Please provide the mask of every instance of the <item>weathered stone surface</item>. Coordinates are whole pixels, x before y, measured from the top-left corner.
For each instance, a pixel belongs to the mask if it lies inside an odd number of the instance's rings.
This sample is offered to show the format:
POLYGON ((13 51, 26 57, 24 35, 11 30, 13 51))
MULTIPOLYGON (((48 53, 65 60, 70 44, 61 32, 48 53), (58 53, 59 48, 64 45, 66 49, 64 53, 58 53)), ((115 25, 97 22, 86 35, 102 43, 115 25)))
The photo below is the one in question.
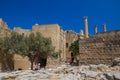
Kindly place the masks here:
POLYGON ((120 61, 120 58, 114 58, 116 59, 112 60, 112 66, 114 66, 119 65, 120 61))
POLYGON ((104 74, 108 80, 114 80, 114 78, 112 74, 110 73, 106 73, 104 74))
POLYGON ((81 71, 81 74, 85 74, 85 76, 94 78, 100 73, 93 71, 81 71))
POLYGON ((66 32, 65 30, 66 42, 66 53, 65 51, 66 55, 66 59, 70 59, 71 57, 71 51, 70 53, 69 48, 71 44, 72 43, 79 38, 79 34, 71 30, 67 30, 66 32))
POLYGON ((7 72, 2 73, 1 71, 0 75, 0 79, 2 80, 4 78, 6 80, 12 79, 15 80, 13 79, 18 80, 120 80, 120 72, 117 71, 120 71, 120 66, 108 67, 108 65, 100 64, 98 65, 84 65, 76 67, 77 66, 73 67, 75 66, 68 67, 66 68, 67 65, 62 65, 54 69, 53 68, 49 70, 50 69, 43 70, 45 69, 43 69, 36 71, 29 70, 25 70, 10 72, 9 73, 7 72), (99 67, 102 67, 100 68, 105 70, 99 70, 99 67), (57 69, 57 74, 56 72, 57 69))
POLYGON ((0 80, 4 80, 4 77, 2 76, 0 76, 0 80))
POLYGON ((114 75, 115 80, 120 80, 120 72, 118 72, 115 74, 114 75))
POLYGON ((83 64, 107 64, 111 65, 112 64, 112 60, 120 57, 120 37, 119 39, 120 35, 120 30, 116 31, 112 31, 103 33, 97 33, 95 36, 85 39, 79 41, 79 45, 80 61, 83 62, 85 63, 83 64))

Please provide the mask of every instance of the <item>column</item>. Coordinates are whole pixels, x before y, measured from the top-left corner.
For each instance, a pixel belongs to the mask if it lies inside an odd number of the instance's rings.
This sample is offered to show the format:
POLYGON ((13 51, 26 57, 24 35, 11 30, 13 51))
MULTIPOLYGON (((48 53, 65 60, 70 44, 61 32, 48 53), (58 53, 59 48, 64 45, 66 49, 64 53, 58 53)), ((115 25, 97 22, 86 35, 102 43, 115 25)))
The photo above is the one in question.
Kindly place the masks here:
POLYGON ((94 29, 95 34, 97 34, 97 24, 96 26, 95 24, 94 29))
POLYGON ((103 24, 103 32, 106 32, 106 24, 103 24))
POLYGON ((85 37, 88 38, 88 17, 86 15, 84 18, 84 25, 85 33, 85 37))

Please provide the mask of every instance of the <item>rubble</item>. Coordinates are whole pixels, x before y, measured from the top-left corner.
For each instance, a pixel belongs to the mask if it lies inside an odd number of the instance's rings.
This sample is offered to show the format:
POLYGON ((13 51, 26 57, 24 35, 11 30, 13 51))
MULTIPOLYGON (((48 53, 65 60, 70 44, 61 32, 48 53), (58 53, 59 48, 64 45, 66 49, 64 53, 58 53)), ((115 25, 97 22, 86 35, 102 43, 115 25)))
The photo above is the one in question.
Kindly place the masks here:
POLYGON ((113 62, 112 66, 120 65, 120 58, 114 58, 116 59, 112 60, 112 64, 113 62))
POLYGON ((120 80, 120 72, 118 72, 115 74, 114 75, 115 80, 120 80))
POLYGON ((67 66, 69 65, 62 65, 58 67, 54 68, 56 69, 52 68, 42 69, 36 71, 30 70, 12 71, 14 72, 0 72, 0 80, 120 80, 120 66, 108 67, 110 66, 102 64, 96 65, 90 64, 92 65, 88 65, 74 66, 70 66, 70 64, 68 68, 67 66), (101 71, 100 69, 101 67, 101 71))

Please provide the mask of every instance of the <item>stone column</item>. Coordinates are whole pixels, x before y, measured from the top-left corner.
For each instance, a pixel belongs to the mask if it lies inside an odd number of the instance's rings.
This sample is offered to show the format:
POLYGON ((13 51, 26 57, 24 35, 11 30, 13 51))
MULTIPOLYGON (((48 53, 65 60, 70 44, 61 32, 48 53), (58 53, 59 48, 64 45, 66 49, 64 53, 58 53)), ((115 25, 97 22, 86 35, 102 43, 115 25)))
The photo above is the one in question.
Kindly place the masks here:
POLYGON ((103 32, 106 32, 106 24, 103 24, 103 32))
POLYGON ((84 34, 83 30, 80 30, 80 34, 79 38, 82 39, 84 39, 84 34))
POLYGON ((83 30, 80 30, 80 35, 83 36, 84 35, 83 30))
POLYGON ((95 24, 94 29, 95 34, 97 34, 97 24, 96 26, 95 24))
POLYGON ((86 15, 84 18, 84 25, 85 33, 85 37, 88 38, 88 17, 86 15))

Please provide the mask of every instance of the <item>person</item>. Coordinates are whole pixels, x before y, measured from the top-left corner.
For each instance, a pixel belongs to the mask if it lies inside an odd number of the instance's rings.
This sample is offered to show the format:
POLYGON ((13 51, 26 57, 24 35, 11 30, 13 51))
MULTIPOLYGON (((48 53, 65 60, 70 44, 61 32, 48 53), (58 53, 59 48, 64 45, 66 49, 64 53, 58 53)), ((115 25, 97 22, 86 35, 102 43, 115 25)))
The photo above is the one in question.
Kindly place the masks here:
POLYGON ((36 64, 35 65, 35 70, 39 70, 40 68, 40 63, 36 64))
POLYGON ((39 62, 37 66, 38 70, 40 69, 40 64, 39 62))

